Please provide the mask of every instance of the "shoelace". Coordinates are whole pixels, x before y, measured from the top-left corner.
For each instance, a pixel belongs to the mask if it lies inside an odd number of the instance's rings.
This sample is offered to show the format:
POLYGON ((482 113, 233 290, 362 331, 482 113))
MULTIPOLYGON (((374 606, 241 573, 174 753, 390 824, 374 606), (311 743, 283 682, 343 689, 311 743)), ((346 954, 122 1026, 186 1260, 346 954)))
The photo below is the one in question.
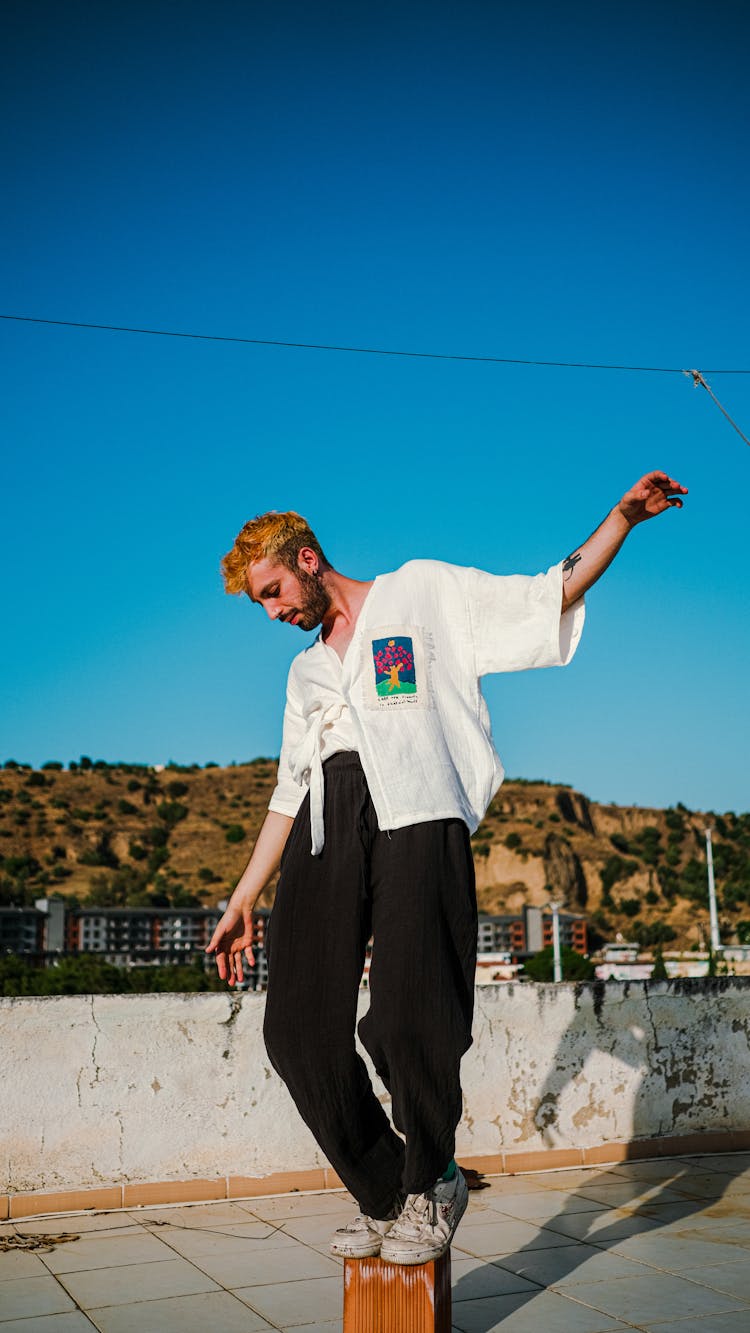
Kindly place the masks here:
POLYGON ((409 1195, 399 1220, 399 1224, 406 1224, 415 1227, 420 1227, 429 1208, 430 1213, 429 1224, 433 1229, 437 1226, 438 1219, 437 1214, 437 1201, 433 1188, 420 1195, 409 1195))

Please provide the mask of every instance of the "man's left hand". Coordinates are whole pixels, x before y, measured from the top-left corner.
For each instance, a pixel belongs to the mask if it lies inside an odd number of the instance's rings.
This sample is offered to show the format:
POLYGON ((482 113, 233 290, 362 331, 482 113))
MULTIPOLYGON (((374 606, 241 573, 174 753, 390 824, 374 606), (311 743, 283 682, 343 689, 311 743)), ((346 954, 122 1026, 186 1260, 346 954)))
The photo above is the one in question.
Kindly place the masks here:
POLYGON ((683 508, 683 503, 679 497, 688 493, 686 488, 662 471, 653 471, 644 476, 622 497, 617 507, 631 526, 653 517, 669 508, 683 508))

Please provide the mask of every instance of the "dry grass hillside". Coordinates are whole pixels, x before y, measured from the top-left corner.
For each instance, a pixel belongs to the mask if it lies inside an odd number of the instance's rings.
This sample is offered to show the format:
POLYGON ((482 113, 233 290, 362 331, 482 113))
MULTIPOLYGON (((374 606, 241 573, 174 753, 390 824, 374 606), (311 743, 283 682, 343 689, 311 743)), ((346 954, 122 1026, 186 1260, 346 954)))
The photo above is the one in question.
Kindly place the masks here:
MULTIPOLYGON (((171 766, 162 771, 134 765, 107 765, 84 760, 71 771, 49 765, 38 771, 9 762, 0 774, 0 905, 31 903, 38 897, 58 893, 83 905, 212 905, 229 893, 250 854, 275 781, 275 761, 260 759, 230 768, 171 766)), ((714 849, 723 941, 750 938, 750 815, 708 815, 678 807, 666 810, 597 804, 567 787, 538 782, 506 781, 473 839, 480 911, 517 911, 525 902, 541 906, 553 895, 570 910, 587 914, 597 935, 608 938, 618 931, 643 943, 690 947, 708 938, 704 829, 707 821, 714 827, 714 849)), ((266 891, 265 902, 273 901, 273 885, 266 891)))

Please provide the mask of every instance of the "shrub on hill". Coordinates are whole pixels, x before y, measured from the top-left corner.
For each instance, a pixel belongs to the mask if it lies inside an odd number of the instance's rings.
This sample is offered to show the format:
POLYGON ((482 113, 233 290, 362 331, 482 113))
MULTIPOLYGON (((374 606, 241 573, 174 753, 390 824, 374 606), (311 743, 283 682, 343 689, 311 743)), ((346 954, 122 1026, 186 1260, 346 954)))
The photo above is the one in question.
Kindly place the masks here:
POLYGON ((609 856, 601 871, 602 890, 605 895, 609 894, 615 883, 628 878, 638 869, 638 863, 634 860, 627 860, 618 855, 609 856))

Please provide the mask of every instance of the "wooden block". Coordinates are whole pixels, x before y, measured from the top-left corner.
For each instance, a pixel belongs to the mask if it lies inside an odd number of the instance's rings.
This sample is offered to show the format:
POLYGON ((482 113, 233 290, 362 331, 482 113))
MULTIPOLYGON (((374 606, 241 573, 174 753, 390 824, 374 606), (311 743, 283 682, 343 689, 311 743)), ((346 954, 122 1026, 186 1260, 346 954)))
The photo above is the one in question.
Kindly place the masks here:
POLYGON ((403 1265, 388 1263, 378 1257, 344 1260, 344 1333, 451 1333, 451 1275, 450 1256, 450 1251, 437 1260, 421 1265, 403 1265))

